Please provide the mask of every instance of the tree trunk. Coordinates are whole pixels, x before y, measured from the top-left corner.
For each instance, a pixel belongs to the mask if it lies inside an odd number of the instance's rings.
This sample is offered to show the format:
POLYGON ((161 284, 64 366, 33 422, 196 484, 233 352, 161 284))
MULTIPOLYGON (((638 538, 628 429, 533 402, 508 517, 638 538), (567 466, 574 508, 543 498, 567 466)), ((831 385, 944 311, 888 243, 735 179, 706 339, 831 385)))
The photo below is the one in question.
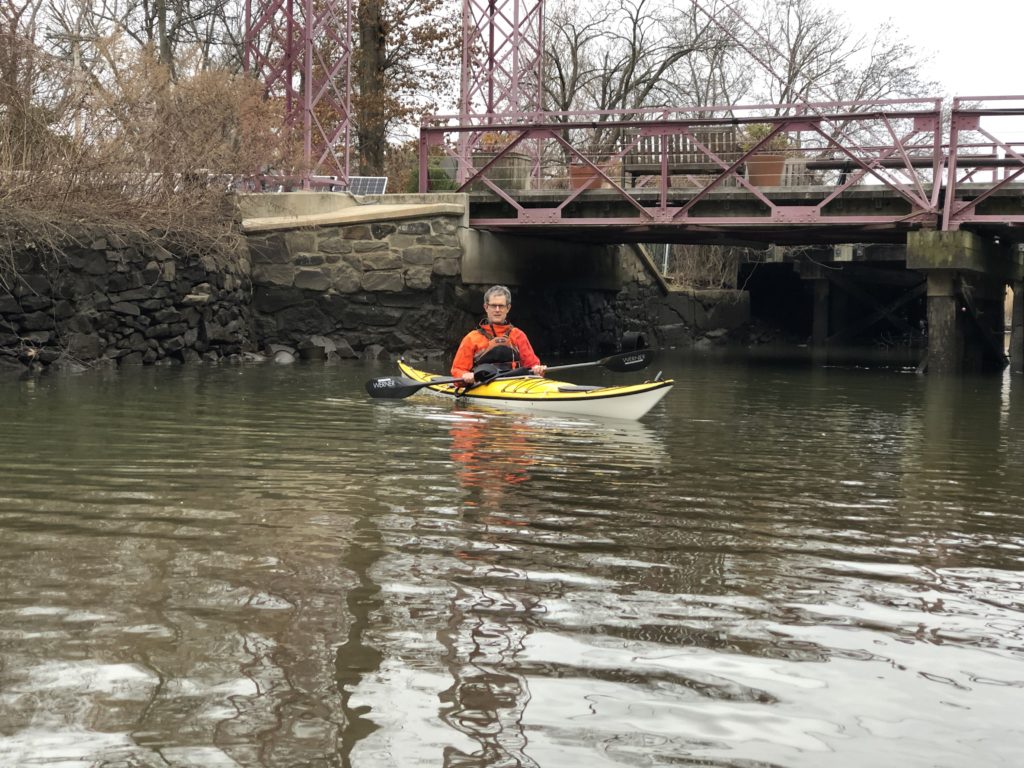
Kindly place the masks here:
POLYGON ((358 123, 356 129, 359 151, 359 168, 364 175, 384 175, 386 139, 385 76, 386 57, 383 9, 383 0, 362 0, 359 6, 358 21, 360 45, 357 73, 359 89, 358 123))
POLYGON ((170 69, 172 79, 175 79, 173 54, 170 37, 168 30, 168 3, 171 0, 157 0, 156 5, 157 16, 158 48, 159 61, 170 69))

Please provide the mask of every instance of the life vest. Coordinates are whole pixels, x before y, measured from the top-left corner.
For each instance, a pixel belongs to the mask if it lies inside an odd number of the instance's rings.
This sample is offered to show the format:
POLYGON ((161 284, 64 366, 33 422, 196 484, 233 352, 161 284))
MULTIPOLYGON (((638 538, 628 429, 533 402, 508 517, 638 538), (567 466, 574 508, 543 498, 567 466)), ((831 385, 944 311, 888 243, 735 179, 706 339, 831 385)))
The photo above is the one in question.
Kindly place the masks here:
POLYGON ((496 365, 501 369, 506 370, 518 367, 521 356, 519 350, 512 341, 510 336, 514 326, 509 325, 503 334, 496 334, 493 327, 481 325, 477 330, 487 341, 486 345, 478 350, 474 355, 473 360, 474 366, 487 363, 496 365))

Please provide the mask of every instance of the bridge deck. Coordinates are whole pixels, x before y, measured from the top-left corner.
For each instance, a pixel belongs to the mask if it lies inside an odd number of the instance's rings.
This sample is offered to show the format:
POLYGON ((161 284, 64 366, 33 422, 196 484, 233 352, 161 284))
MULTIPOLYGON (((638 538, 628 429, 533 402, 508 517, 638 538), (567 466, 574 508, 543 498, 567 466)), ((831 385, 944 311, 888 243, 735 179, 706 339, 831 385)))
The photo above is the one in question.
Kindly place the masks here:
MULTIPOLYGON (((728 187, 706 191, 690 188, 670 189, 663 202, 658 189, 630 189, 626 197, 617 189, 588 189, 567 204, 564 190, 521 190, 504 192, 510 199, 492 192, 470 192, 470 224, 474 228, 600 242, 752 243, 815 244, 855 242, 902 243, 908 232, 923 229, 941 229, 941 210, 917 210, 901 193, 880 185, 862 186, 830 199, 834 188, 807 184, 759 189, 764 199, 742 188, 728 187)), ((1022 239, 1024 230, 1024 183, 1007 184, 988 195, 977 210, 978 220, 962 226, 971 230, 1022 239)), ((972 200, 990 191, 989 184, 960 185, 961 200, 972 200)))

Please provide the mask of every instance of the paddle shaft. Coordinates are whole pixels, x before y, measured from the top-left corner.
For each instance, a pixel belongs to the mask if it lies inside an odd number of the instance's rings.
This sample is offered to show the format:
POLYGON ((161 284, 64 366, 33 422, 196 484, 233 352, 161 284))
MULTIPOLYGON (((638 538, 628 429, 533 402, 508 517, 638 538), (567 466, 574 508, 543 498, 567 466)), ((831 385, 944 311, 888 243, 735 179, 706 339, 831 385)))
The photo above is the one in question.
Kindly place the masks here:
MULTIPOLYGON (((465 382, 461 377, 451 377, 437 378, 424 382, 418 382, 401 376, 397 377, 385 377, 371 380, 366 383, 366 391, 373 398, 406 398, 424 387, 465 382)), ((617 372, 625 372, 642 369, 648 365, 653 358, 653 350, 638 350, 609 356, 601 360, 548 367, 546 372, 588 367, 602 366, 617 372)), ((499 378, 510 378, 524 375, 529 369, 512 369, 500 372, 488 381, 492 381, 499 378)))
MULTIPOLYGON (((648 365, 653 357, 652 350, 637 350, 632 352, 622 353, 604 358, 598 361, 560 365, 546 368, 546 372, 598 366, 608 367, 617 372, 624 372, 632 370, 640 370, 648 365)), ((502 372, 499 377, 507 375, 508 372, 502 372)))

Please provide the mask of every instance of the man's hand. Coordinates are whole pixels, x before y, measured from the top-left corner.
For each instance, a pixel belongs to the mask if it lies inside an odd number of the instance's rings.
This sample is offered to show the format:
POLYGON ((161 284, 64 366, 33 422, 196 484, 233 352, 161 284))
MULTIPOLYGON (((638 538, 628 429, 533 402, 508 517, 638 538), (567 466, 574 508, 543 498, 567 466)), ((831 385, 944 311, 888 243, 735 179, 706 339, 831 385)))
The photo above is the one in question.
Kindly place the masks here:
POLYGON ((531 370, 535 375, 539 376, 543 376, 547 369, 546 365, 539 364, 532 367, 531 370))
POLYGON ((466 385, 470 385, 475 383, 475 379, 474 375, 472 371, 468 371, 462 374, 462 379, 466 385))

